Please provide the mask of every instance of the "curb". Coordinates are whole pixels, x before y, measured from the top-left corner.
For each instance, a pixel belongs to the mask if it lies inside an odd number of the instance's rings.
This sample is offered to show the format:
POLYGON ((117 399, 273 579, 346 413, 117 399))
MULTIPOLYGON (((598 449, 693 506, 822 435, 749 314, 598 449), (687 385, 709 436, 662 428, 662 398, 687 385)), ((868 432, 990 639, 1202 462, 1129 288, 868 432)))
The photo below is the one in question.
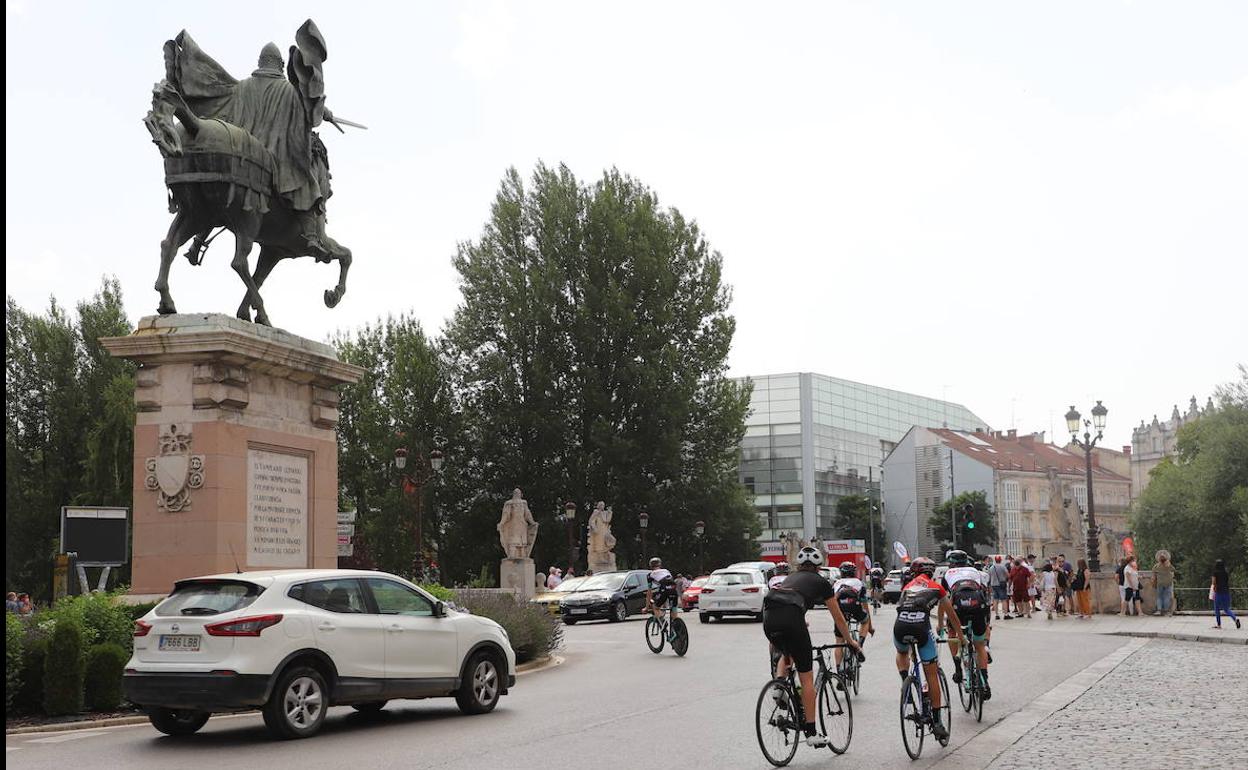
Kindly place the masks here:
POLYGON ((969 768, 987 768, 1008 748, 1054 713, 1062 709, 1081 696, 1121 663, 1148 643, 1144 638, 1124 642, 1122 647, 1076 673, 1020 709, 1005 716, 929 766, 943 770, 965 770, 969 768))
POLYGON ((1166 632, 1129 631, 1114 631, 1104 635, 1109 635, 1153 639, 1166 639, 1182 641, 1209 643, 1219 643, 1237 645, 1248 645, 1248 637, 1222 636, 1216 636, 1201 634, 1166 632))
POLYGON ((516 676, 520 676, 533 673, 560 666, 565 662, 566 658, 556 655, 551 655, 544 658, 528 662, 517 666, 516 676))

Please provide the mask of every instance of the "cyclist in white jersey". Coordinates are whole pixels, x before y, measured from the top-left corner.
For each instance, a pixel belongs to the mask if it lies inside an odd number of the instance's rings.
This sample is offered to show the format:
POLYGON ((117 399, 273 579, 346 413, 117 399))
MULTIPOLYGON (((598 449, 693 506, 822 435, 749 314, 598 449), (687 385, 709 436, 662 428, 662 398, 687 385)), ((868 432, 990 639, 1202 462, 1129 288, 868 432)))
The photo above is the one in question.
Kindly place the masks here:
MULTIPOLYGON (((985 701, 991 698, 987 672, 989 661, 986 645, 991 614, 990 593, 987 576, 973 566, 967 553, 958 549, 946 554, 950 567, 941 579, 941 585, 948 592, 960 626, 971 624, 971 639, 976 651, 978 665, 984 685, 983 697, 985 701)), ((955 668, 953 678, 955 682, 961 682, 963 677, 961 658, 959 654, 960 640, 952 638, 948 641, 955 668)))
MULTIPOLYGON (((857 577, 857 567, 853 561, 845 561, 839 567, 840 576, 833 584, 833 593, 844 617, 858 621, 859 625, 860 639, 865 642, 866 637, 874 634, 870 613, 868 607, 866 584, 857 577)), ((839 667, 844 648, 835 648, 834 653, 836 662, 839 667)), ((839 629, 833 629, 838 640, 841 636, 839 629)))
POLYGON ((663 609, 669 604, 674 606, 676 601, 675 580, 669 570, 663 568, 661 559, 654 557, 649 561, 650 571, 647 576, 647 584, 646 593, 647 609, 651 611, 656 620, 662 620, 663 609))

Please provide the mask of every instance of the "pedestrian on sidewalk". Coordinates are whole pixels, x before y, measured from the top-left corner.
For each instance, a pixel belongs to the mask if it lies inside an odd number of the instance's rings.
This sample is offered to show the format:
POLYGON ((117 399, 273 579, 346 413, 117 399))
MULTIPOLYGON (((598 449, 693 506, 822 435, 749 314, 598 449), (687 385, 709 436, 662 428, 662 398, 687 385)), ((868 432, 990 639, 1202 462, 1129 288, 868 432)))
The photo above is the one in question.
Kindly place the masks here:
POLYGON ((1065 574, 1064 596, 1062 601, 1063 607, 1063 614, 1073 614, 1074 610, 1074 602, 1072 585, 1074 576, 1074 565, 1066 558, 1065 554, 1059 554, 1057 558, 1059 566, 1065 574))
POLYGON ((1120 559, 1115 571, 1120 597, 1120 615, 1127 615, 1127 604, 1126 589, 1124 577, 1124 571, 1128 560, 1125 557, 1120 559))
POLYGON ((1041 584, 1043 592, 1042 599, 1042 605, 1046 613, 1047 619, 1051 620, 1054 612, 1058 587, 1057 573, 1052 564, 1046 562, 1043 566, 1041 574, 1041 584))
POLYGON ((1018 617, 1031 618, 1031 609, 1029 591, 1031 580, 1031 573, 1021 560, 1017 560, 1010 574, 1010 580, 1015 608, 1018 617))
POLYGON ((1030 608, 1026 616, 1030 617, 1032 612, 1038 611, 1037 602, 1040 596, 1040 579, 1035 564, 1036 556, 1033 554, 1028 554, 1022 565, 1029 571, 1029 580, 1028 599, 1030 608))
POLYGON ((1125 596, 1128 614, 1136 616, 1140 615, 1140 581, 1136 558, 1134 555, 1126 558, 1123 573, 1125 596))
POLYGON ((18 601, 17 594, 14 592, 8 592, 6 596, 6 614, 9 613, 18 614, 20 610, 20 605, 18 601))
POLYGON ((1061 558, 1059 557, 1053 569, 1056 578, 1057 588, 1056 586, 1055 606, 1060 616, 1068 614, 1068 607, 1066 599, 1069 587, 1069 578, 1062 564, 1061 558))
POLYGON ((1156 607, 1154 615, 1173 615, 1174 611, 1173 600, 1173 591, 1175 575, 1175 570, 1168 551, 1160 549, 1156 554, 1152 582, 1156 596, 1156 607))
POLYGON ((1083 620, 1091 617, 1091 590, 1086 559, 1080 558, 1078 562, 1078 567, 1071 585, 1077 603, 1078 617, 1083 620))
POLYGON ((1218 559, 1215 563, 1211 583, 1211 595, 1214 601, 1215 621, 1215 629, 1221 629, 1221 615, 1226 614, 1235 621, 1237 630, 1243 626, 1231 607, 1231 593, 1228 572, 1222 559, 1218 559))
POLYGON ((1001 620, 1003 608, 1005 618, 1010 619, 1009 609, 1008 582, 1009 568, 1002 563, 1002 556, 997 554, 988 568, 989 583, 992 593, 993 605, 995 613, 995 619, 1001 620))

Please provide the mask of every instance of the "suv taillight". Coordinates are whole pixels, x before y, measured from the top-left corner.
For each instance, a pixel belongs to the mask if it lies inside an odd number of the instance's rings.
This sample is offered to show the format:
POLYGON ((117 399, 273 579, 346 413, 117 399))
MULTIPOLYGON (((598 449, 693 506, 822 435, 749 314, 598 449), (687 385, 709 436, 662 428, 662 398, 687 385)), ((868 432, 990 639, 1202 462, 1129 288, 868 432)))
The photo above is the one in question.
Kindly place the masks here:
POLYGON ((761 590, 759 586, 748 586, 750 587, 745 587, 741 589, 743 593, 757 593, 761 590))
POLYGON ((136 620, 134 625, 133 636, 136 637, 142 637, 148 635, 152 627, 152 625, 141 620, 136 620))
POLYGON ((282 614, 269 614, 271 615, 254 616, 205 625, 204 629, 207 634, 213 636, 240 636, 259 637, 263 630, 276 624, 282 620, 282 614))

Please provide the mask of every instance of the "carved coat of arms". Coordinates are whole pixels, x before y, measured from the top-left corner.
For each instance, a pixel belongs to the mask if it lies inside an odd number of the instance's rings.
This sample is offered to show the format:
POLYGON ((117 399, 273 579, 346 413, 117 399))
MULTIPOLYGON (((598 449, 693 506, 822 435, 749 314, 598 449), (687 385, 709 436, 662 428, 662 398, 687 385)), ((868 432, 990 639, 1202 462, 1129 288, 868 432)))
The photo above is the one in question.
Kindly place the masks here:
POLYGON ((187 510, 191 507, 190 490, 202 488, 204 481, 204 456, 190 454, 191 436, 191 425, 166 424, 162 426, 159 438, 159 456, 146 458, 145 489, 158 492, 160 509, 172 512, 187 510))

